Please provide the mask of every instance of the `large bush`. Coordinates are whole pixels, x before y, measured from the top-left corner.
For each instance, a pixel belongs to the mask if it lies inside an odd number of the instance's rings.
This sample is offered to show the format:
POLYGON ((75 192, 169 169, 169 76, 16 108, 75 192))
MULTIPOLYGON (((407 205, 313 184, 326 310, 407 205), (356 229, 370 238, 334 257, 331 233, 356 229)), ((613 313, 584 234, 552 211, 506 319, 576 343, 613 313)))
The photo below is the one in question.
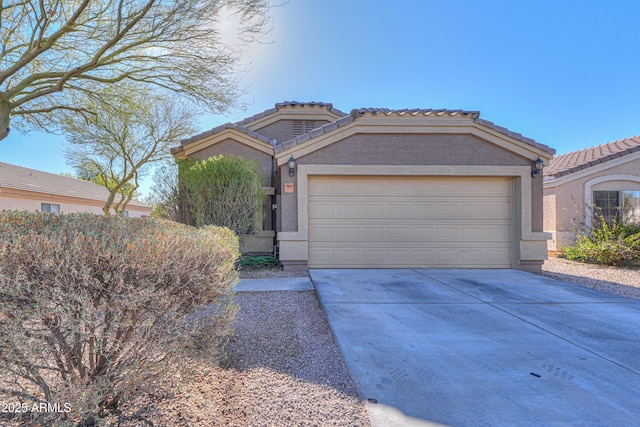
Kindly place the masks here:
POLYGON ((575 245, 563 248, 566 258, 579 261, 615 266, 629 265, 637 263, 640 259, 640 226, 633 224, 624 225, 616 221, 606 222, 603 217, 598 217, 594 227, 586 233, 579 236, 575 245))
POLYGON ((96 216, 87 214, 55 215, 40 213, 5 211, 0 213, 0 391, 1 401, 23 403, 28 410, 24 415, 34 417, 42 424, 90 422, 105 410, 135 392, 146 391, 182 352, 213 351, 224 341, 228 325, 236 313, 229 294, 238 277, 233 264, 238 256, 237 238, 227 229, 210 227, 199 229, 159 220, 96 216), (60 411, 33 413, 33 403, 57 406, 60 411))
POLYGON ((257 161, 231 155, 227 156, 219 155, 202 161, 188 160, 181 161, 179 165, 179 179, 182 190, 186 192, 186 196, 191 214, 197 226, 210 225, 224 226, 229 228, 239 235, 250 234, 253 230, 255 224, 262 221, 265 194, 263 188, 263 178, 257 161))

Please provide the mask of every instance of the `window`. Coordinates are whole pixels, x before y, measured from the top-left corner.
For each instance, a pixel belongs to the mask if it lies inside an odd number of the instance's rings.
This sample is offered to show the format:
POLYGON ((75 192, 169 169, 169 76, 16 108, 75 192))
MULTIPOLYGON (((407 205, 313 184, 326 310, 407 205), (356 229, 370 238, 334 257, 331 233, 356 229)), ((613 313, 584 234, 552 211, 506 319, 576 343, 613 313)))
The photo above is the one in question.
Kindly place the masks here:
POLYGON ((640 191, 593 191, 594 211, 594 215, 602 215, 607 222, 615 221, 632 222, 636 222, 640 221, 640 191))
POLYGON ((295 137, 309 132, 313 129, 316 128, 316 122, 314 121, 308 121, 295 120, 297 121, 293 121, 293 136, 295 137))
POLYGON ((41 203, 41 211, 43 212, 52 213, 56 213, 56 214, 60 213, 60 206, 59 204, 41 203))

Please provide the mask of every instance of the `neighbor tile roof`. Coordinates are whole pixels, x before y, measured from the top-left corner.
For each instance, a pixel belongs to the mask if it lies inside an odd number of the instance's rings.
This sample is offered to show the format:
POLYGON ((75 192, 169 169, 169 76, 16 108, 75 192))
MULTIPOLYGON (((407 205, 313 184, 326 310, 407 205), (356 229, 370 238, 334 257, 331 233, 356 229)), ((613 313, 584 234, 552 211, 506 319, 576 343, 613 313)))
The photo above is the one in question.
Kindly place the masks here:
MULTIPOLYGON (((1 188, 8 188, 33 192, 86 199, 97 201, 106 201, 109 194, 107 189, 95 183, 37 170, 2 162, 0 162, 0 196, 2 196, 1 188)), ((133 206, 146 207, 146 205, 133 199, 129 204, 133 206)))
POLYGON ((628 138, 619 140, 600 145, 560 155, 552 159, 549 166, 544 169, 544 176, 560 177, 596 165, 636 152, 640 151, 640 135, 628 138))
POLYGON ((227 123, 219 126, 186 139, 182 140, 180 146, 171 148, 171 152, 174 153, 181 151, 184 146, 189 144, 206 138, 227 129, 233 129, 244 133, 250 136, 273 145, 269 138, 257 132, 250 130, 246 126, 254 122, 263 118, 277 113, 280 109, 290 107, 324 107, 330 112, 340 117, 348 116, 348 114, 333 107, 333 104, 329 103, 310 101, 312 102, 284 101, 286 102, 276 103, 274 107, 266 110, 234 123, 227 123))

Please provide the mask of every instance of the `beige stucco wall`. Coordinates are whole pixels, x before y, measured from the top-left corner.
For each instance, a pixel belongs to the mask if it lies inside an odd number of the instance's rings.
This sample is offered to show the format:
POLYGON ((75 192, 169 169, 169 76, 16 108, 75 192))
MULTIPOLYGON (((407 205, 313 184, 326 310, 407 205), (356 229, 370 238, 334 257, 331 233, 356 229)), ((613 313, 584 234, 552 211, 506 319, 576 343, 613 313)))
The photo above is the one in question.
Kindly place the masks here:
MULTIPOLYGON (((101 202, 55 196, 38 193, 32 193, 28 194, 25 191, 23 195, 15 195, 15 197, 7 196, 7 189, 2 189, 4 194, 0 193, 0 209, 41 211, 41 203, 60 204, 60 213, 89 213, 101 215, 103 214, 101 202)), ((126 210, 129 212, 129 217, 141 217, 150 215, 150 209, 140 207, 128 206, 126 210)))
POLYGON ((625 162, 623 158, 611 161, 547 182, 544 191, 545 196, 544 213, 544 230, 551 233, 553 237, 549 242, 549 250, 559 250, 563 247, 574 243, 577 231, 583 230, 590 224, 590 209, 587 205, 590 195, 585 194, 585 186, 590 193, 596 190, 610 190, 614 191, 627 190, 640 191, 640 158, 625 162), (631 179, 618 179, 625 176, 631 179))
POLYGON ((518 230, 514 236, 515 267, 536 270, 546 257, 546 234, 541 233, 543 228, 543 196, 542 177, 530 178, 532 159, 524 157, 470 134, 356 134, 297 158, 298 170, 295 177, 288 177, 288 167, 284 163, 280 168, 282 198, 280 202, 279 219, 283 233, 279 235, 282 261, 303 262, 306 258, 306 214, 304 200, 299 200, 300 195, 306 196, 306 176, 315 173, 358 174, 362 175, 384 173, 391 175, 424 174, 459 176, 513 176, 514 200, 517 212, 514 216, 514 227, 518 230), (284 194, 284 183, 295 183, 295 194, 284 194))
POLYGON ((516 155, 500 147, 488 143, 473 135, 459 134, 356 134, 348 137, 341 141, 297 159, 299 164, 363 164, 450 165, 531 165, 531 161, 516 155))
POLYGON ((229 138, 219 142, 211 146, 205 148, 191 155, 194 160, 204 160, 217 155, 233 155, 258 161, 262 172, 265 186, 272 186, 271 178, 272 174, 272 157, 268 154, 253 148, 229 138))

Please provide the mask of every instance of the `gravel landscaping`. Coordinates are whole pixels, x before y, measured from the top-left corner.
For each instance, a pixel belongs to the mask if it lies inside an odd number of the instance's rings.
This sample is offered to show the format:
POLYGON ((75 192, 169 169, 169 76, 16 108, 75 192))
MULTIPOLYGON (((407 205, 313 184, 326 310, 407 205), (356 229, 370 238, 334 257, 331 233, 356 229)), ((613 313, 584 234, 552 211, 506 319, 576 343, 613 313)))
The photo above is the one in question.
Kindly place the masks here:
POLYGON ((550 258, 544 263, 541 274, 556 279, 584 286, 598 290, 618 295, 640 300, 640 268, 621 268, 582 263, 560 258, 550 258))
POLYGON ((113 416, 107 421, 109 426, 339 426, 370 426, 367 412, 339 352, 314 291, 284 292, 246 292, 236 294, 236 302, 240 307, 235 326, 235 334, 226 347, 227 359, 219 366, 212 366, 205 361, 187 360, 192 375, 177 379, 180 388, 174 393, 163 393, 142 398, 123 406, 119 417, 113 416))

